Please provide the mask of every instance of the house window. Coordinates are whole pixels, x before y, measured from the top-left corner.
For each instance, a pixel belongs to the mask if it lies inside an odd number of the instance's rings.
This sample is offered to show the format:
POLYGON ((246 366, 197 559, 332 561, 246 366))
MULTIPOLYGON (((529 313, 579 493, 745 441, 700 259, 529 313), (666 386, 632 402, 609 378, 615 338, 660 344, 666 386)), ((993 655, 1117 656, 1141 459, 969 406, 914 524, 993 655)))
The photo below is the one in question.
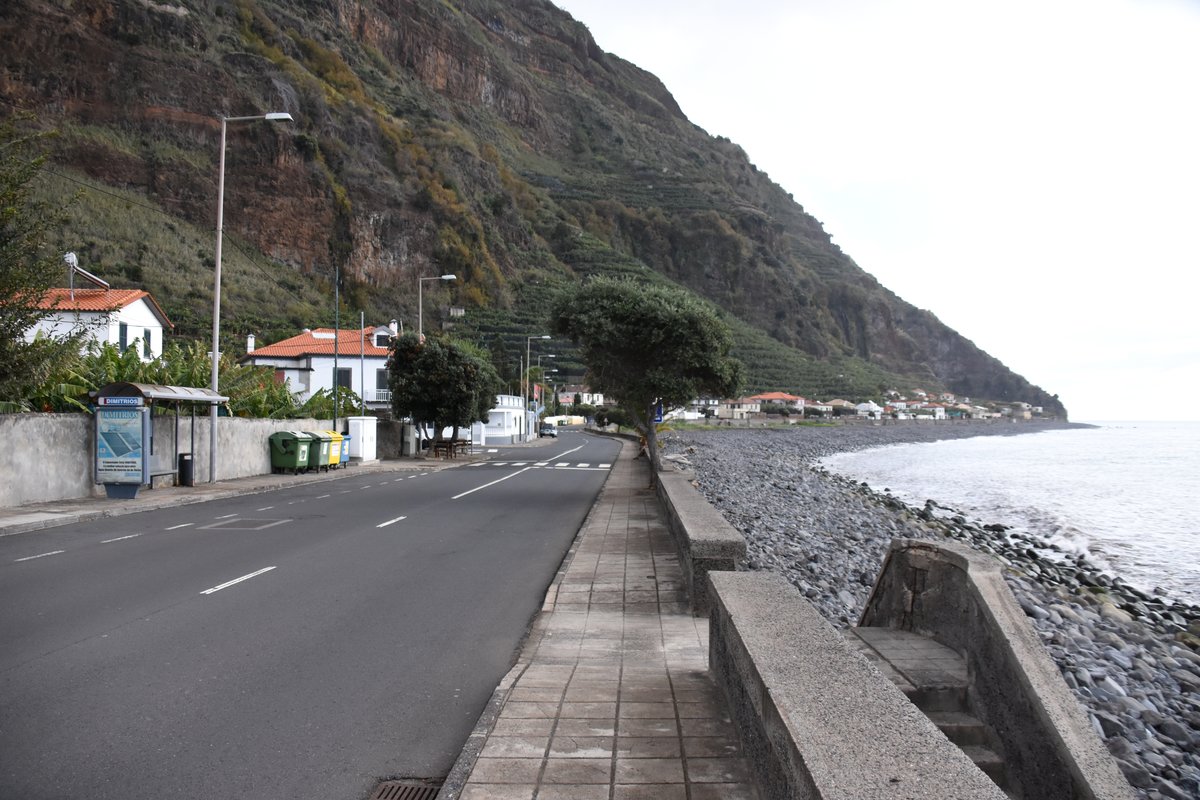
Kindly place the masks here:
POLYGON ((375 346, 385 348, 389 346, 390 334, 381 333, 377 333, 375 337, 375 346))
POLYGON ((123 353, 127 348, 129 331, 127 323, 119 323, 119 335, 118 346, 119 352, 123 353))
POLYGON ((351 389, 351 369, 347 368, 338 368, 336 376, 336 386, 351 389))
POLYGON ((379 390, 386 390, 389 388, 388 375, 388 371, 385 369, 377 369, 376 372, 377 377, 376 380, 376 388, 379 390))

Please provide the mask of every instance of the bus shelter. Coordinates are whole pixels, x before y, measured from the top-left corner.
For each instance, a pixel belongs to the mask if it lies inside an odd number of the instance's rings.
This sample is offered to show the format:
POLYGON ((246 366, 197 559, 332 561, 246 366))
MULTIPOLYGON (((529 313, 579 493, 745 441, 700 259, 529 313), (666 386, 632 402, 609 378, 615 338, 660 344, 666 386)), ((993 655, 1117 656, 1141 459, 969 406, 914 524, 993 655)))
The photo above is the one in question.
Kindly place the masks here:
POLYGON ((118 382, 109 384, 90 394, 96 406, 94 418, 95 444, 94 477, 96 484, 104 484, 108 497, 133 498, 141 485, 151 485, 155 477, 172 475, 176 485, 194 486, 194 468, 196 407, 224 403, 230 399, 208 388, 118 382), (157 458, 152 415, 155 406, 173 411, 174 417, 173 454, 166 466, 157 458), (180 453, 180 409, 186 404, 190 411, 190 445, 187 453, 180 453))

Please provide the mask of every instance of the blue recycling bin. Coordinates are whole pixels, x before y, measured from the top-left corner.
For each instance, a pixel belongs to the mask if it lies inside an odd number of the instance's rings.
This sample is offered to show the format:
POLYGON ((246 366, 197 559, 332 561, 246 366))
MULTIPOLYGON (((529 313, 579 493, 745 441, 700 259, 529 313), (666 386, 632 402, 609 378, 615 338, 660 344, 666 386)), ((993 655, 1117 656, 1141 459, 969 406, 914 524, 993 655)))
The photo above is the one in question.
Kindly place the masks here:
POLYGON ((347 433, 342 435, 343 437, 341 444, 341 448, 339 466, 343 467, 348 464, 350 457, 350 441, 352 437, 347 433))

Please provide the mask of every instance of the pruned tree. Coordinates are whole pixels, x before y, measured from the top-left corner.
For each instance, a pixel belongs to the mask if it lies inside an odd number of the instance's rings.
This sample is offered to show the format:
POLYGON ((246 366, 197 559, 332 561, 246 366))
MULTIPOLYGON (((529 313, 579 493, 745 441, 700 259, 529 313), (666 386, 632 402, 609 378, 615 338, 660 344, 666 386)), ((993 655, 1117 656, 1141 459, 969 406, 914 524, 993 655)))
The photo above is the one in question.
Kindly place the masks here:
POLYGON ((394 340, 388 366, 393 411, 397 417, 409 417, 422 428, 427 424, 434 424, 436 439, 440 440, 444 429, 451 428, 456 439, 459 428, 468 426, 477 421, 485 421, 501 388, 501 381, 487 355, 464 343, 433 336, 427 337, 423 344, 415 334, 407 333, 394 340))
POLYGON ((679 406, 703 394, 732 395, 740 388, 743 371, 741 363, 730 355, 732 335, 713 308, 680 288, 604 278, 593 280, 559 299, 552 310, 551 329, 580 345, 590 388, 615 399, 645 438, 653 475, 660 466, 655 425, 656 408, 660 402, 664 409, 679 406))

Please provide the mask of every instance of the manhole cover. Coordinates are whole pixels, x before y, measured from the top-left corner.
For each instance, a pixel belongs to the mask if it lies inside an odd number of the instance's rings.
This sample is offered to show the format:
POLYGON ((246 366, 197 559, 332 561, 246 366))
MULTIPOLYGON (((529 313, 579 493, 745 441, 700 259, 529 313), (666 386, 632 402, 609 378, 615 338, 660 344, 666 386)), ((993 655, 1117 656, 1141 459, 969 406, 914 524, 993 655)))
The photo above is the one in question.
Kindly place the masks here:
POLYGON ((368 800, 435 800, 441 785, 440 781, 399 780, 395 781, 386 781, 380 784, 368 800))
POLYGON ((201 527, 203 529, 226 530, 238 530, 259 531, 291 521, 287 519, 243 519, 225 520, 201 527))

